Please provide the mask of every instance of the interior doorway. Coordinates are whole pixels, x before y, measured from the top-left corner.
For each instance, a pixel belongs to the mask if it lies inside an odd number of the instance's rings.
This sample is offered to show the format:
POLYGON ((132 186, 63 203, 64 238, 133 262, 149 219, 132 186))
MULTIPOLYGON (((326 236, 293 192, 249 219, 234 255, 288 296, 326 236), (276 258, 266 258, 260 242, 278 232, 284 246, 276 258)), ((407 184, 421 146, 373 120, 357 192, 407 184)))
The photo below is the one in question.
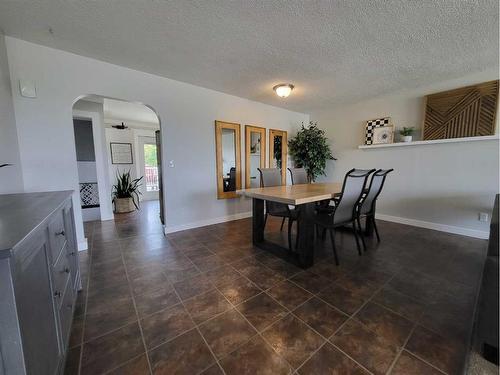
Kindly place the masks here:
POLYGON ((139 149, 138 174, 144 176, 143 184, 139 187, 142 193, 143 200, 159 200, 159 175, 158 170, 157 149, 155 137, 147 137, 143 136, 139 138, 139 149))
POLYGON ((113 200, 113 186, 117 184, 118 176, 128 172, 131 179, 140 179, 138 207, 146 204, 149 217, 158 223, 164 225, 163 208, 163 185, 161 179, 161 129, 160 120, 156 113, 146 105, 93 95, 80 97, 74 104, 73 111, 76 151, 83 222, 118 219, 113 200))

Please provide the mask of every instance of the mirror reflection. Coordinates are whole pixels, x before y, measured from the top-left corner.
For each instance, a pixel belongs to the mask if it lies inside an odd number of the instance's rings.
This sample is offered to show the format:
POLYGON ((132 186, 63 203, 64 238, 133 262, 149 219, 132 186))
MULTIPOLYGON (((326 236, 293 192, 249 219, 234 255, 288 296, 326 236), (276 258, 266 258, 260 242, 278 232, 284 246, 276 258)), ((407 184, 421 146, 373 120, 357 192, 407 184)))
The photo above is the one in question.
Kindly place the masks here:
POLYGON ((282 167, 282 141, 283 137, 278 135, 275 135, 273 141, 273 149, 274 151, 272 157, 272 163, 271 168, 277 168, 281 169, 282 167))
POLYGON ((260 187, 260 174, 257 168, 265 168, 266 140, 266 129, 264 128, 254 126, 246 125, 245 129, 246 131, 245 137, 246 139, 246 161, 245 170, 246 174, 245 183, 245 188, 253 188, 260 187))
POLYGON ((277 168, 281 169, 282 177, 282 184, 286 184, 287 153, 287 132, 285 131, 270 129, 269 133, 270 137, 270 143, 269 166, 271 168, 277 168))
POLYGON ((240 132, 240 125, 238 124, 216 121, 216 152, 217 174, 217 195, 219 199, 233 198, 237 197, 236 190, 241 189, 240 141, 241 143, 240 132))
POLYGON ((222 149, 223 171, 223 191, 226 192, 232 191, 236 191, 236 160, 235 137, 236 133, 234 129, 222 129, 222 149))

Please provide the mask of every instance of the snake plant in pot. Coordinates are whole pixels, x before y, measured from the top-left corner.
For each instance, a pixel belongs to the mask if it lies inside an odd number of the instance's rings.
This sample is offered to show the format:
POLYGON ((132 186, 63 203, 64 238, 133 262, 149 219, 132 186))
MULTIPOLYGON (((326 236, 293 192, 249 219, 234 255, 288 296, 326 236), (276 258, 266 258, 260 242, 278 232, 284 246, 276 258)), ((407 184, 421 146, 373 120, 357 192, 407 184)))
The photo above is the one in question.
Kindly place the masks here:
POLYGON ((142 194, 139 189, 143 176, 136 179, 131 179, 130 171, 121 173, 118 170, 116 176, 117 182, 112 188, 112 197, 116 213, 122 213, 134 211, 135 208, 139 210, 139 195, 142 194))
POLYGON ((289 140, 288 145, 290 154, 294 162, 296 168, 305 168, 308 176, 308 181, 313 182, 319 175, 325 175, 326 164, 328 160, 337 160, 332 154, 328 140, 325 134, 324 130, 318 128, 317 123, 311 121, 307 127, 303 123, 301 129, 297 132, 296 136, 289 140))

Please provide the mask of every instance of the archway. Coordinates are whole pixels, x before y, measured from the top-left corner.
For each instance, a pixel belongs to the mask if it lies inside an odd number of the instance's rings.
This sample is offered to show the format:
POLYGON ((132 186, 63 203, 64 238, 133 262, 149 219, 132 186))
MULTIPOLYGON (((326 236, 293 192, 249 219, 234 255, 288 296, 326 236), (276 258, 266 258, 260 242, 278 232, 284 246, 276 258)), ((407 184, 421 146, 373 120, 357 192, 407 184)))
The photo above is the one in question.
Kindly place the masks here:
POLYGON ((146 104, 96 95, 81 95, 73 103, 73 126, 75 134, 75 147, 79 180, 78 185, 81 204, 81 218, 83 222, 112 220, 117 218, 113 212, 112 197, 112 187, 116 182, 116 173, 130 172, 131 179, 141 178, 140 199, 146 208, 157 207, 158 225, 164 225, 164 185, 161 170, 161 120, 154 108, 146 104), (155 204, 144 200, 158 200, 155 204))

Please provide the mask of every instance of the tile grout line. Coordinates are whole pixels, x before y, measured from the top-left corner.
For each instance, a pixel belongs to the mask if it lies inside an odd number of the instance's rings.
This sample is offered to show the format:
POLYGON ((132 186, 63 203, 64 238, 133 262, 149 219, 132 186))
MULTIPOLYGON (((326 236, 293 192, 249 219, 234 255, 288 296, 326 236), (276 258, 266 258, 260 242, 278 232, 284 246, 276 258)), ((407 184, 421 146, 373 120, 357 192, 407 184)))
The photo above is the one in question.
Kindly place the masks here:
MULTIPOLYGON (((404 318, 407 318, 385 306, 380 304, 381 303, 376 302, 374 298, 385 285, 396 276, 394 274, 386 283, 382 284, 382 286, 373 293, 373 294, 354 314, 350 317, 334 332, 330 338, 334 336, 349 320, 354 319, 354 315, 356 315, 359 311, 361 309, 368 303, 371 302, 381 306, 386 309, 404 318)), ((233 270, 234 268, 235 267, 231 265, 237 262, 251 257, 253 255, 251 254, 249 255, 233 261, 231 262, 226 262, 225 260, 223 265, 219 267, 215 267, 212 269, 207 271, 201 272, 200 270, 193 261, 190 257, 185 254, 183 254, 193 265, 200 273, 200 274, 204 274, 207 272, 226 266, 230 266, 233 270)), ((288 312, 293 314, 293 311, 289 309, 284 306, 278 301, 273 297, 268 294, 269 290, 280 283, 286 281, 291 281, 290 277, 293 277, 293 275, 289 277, 284 277, 286 278, 282 280, 281 280, 272 286, 264 290, 261 290, 258 294, 264 293, 270 297, 279 304, 279 305, 284 307, 288 312)), ((420 360, 422 360, 418 356, 411 352, 405 349, 403 343, 403 345, 399 351, 390 368, 389 367, 389 371, 392 371, 392 368, 403 351, 410 353, 420 360)), ((300 306, 304 304, 312 298, 312 297, 313 296, 337 310, 339 309, 330 304, 319 297, 315 294, 313 292, 312 296, 309 298, 300 305, 296 307, 296 309, 300 306)), ((198 325, 198 324, 194 323, 196 327, 197 327, 227 312, 228 311, 225 311, 219 314, 218 314, 198 325)), ((235 270, 239 275, 253 284, 255 284, 255 283, 239 271, 240 270, 235 269, 235 270)), ((256 261, 261 264, 264 268, 269 269, 274 272, 278 272, 271 269, 265 264, 257 260, 256 261)), ((227 301, 227 299, 224 294, 220 291, 218 286, 217 285, 213 285, 215 290, 216 290, 223 295, 223 296, 227 301)), ((406 342, 408 341, 418 322, 414 324, 414 328, 413 326, 412 330, 405 341, 406 342)), ((172 285, 174 291, 178 297, 181 304, 185 307, 182 299, 180 299, 176 290, 172 285)), ((241 315, 241 314, 234 304, 229 301, 228 301, 233 308, 241 315)), ((267 329, 272 325, 276 323, 279 319, 269 324, 271 325, 264 327, 263 331, 267 329)), ((218 256, 217 253, 214 254, 210 249, 203 244, 201 245, 205 247, 205 248, 213 254, 218 256)), ((83 349, 83 342, 81 343, 82 347, 80 355, 80 363, 81 361, 83 349)), ((297 369, 295 372, 297 372, 300 367, 309 360, 309 358, 303 362, 297 369)), ((198 330, 208 347, 210 348, 204 337, 201 333, 202 332, 198 330)), ((206 293, 210 292, 208 291, 189 298, 196 298, 196 297, 205 293, 206 293)), ((215 359, 219 366, 220 368, 220 364, 216 356, 212 353, 213 354, 215 359)), ((89 287, 89 285, 90 275, 87 281, 87 290, 89 287)), ((246 301, 255 297, 254 295, 246 300, 239 303, 243 303, 246 301)), ((327 338, 327 341, 321 345, 318 349, 318 350, 325 345, 328 340, 327 338)), ((86 301, 85 310, 87 309, 87 304, 88 294, 86 297, 86 301)), ((304 289, 299 285, 294 283, 298 288, 304 289)), ((160 311, 162 311, 166 309, 175 306, 173 305, 171 306, 161 310, 160 311)), ((254 328, 252 324, 248 322, 249 321, 245 319, 250 325, 254 328)), ((124 263, 123 253, 122 251, 122 260, 124 263)), ((91 268, 89 265, 89 276, 90 274, 91 268)), ((196 241, 200 241, 198 239, 193 237, 196 241)), ((138 317, 138 313, 136 309, 136 314, 138 317)), ((132 292, 132 297, 135 298, 133 294, 132 292)), ((305 324, 309 327, 305 321, 304 324, 305 324)), ((86 316, 84 316, 84 321, 86 318, 86 316)), ((423 362, 427 363, 428 364, 424 359, 423 362)), ((91 259, 89 259, 89 262, 91 262, 91 259)), ((129 288, 130 286, 130 280, 129 282, 129 288)), ((160 312, 159 311, 154 313, 153 314, 160 312)), ((190 316, 190 317, 192 321, 192 317, 190 316)), ((302 321, 299 317, 298 319, 302 321)), ((256 336, 255 334, 252 338, 256 336)), ((434 369, 435 367, 431 365, 434 369)), ((261 289, 259 286, 259 290, 261 289)), ((186 299, 186 301, 188 300, 190 299, 186 299)), ((146 347, 146 351, 148 351, 147 349, 146 347)), ((82 341, 84 341, 83 338, 82 341)), ((222 371, 224 371, 223 368, 222 371)), ((90 256, 92 255, 91 253, 90 256)), ((402 294, 405 295, 407 294, 402 294)), ((135 306, 135 301, 134 304, 135 306)), ((341 312, 344 314, 342 311, 341 312)), ((84 325, 85 327, 85 322, 84 325)), ((142 336, 142 331, 141 334, 142 336)), ((334 346, 337 348, 335 345, 334 346)), ((81 362, 80 365, 81 367, 81 362)))
MULTIPOLYGON (((230 264, 235 263, 243 260, 251 256, 250 254, 249 256, 241 258, 231 262, 231 263, 225 263, 224 265, 215 268, 211 270, 215 270, 224 267, 224 266, 228 266, 235 270, 239 275, 250 282, 255 285, 256 284, 238 270, 234 268, 235 267, 230 264)), ((258 289, 262 290, 257 294, 261 294, 261 293, 269 290, 278 284, 279 284, 288 280, 290 280, 286 278, 284 279, 279 281, 270 287, 264 290, 260 288, 258 289)), ((263 263, 257 260, 255 260, 258 264, 259 262, 259 267, 262 267, 271 271, 276 272, 268 267, 263 263)), ((184 301, 188 301, 201 295, 209 292, 211 291, 207 291, 186 299, 184 301)), ((203 324, 225 313, 227 311, 220 313, 203 322, 203 324)), ((287 308, 280 303, 280 302, 276 300, 271 296, 270 296, 272 299, 276 301, 279 305, 284 307, 285 309, 291 313, 292 311, 287 308)), ((191 263, 193 266, 199 270, 198 268, 190 258, 184 254, 183 254, 191 263)), ((177 305, 178 304, 176 304, 163 309, 158 311, 154 313, 150 314, 151 315, 167 309, 177 305)), ((272 325, 276 323, 279 319, 275 321, 274 321, 264 328, 264 330, 268 328, 272 325)), ((241 304, 255 297, 256 296, 252 296, 245 300, 240 302, 239 304, 241 304)), ((174 337, 155 347, 161 346, 161 345, 174 339, 176 337, 174 337)), ((288 277, 292 277, 299 273, 303 272, 303 270, 300 270, 294 274, 288 277)), ((217 285, 213 285, 215 289, 225 297, 222 293, 216 286, 217 285)), ((311 296, 308 300, 312 298, 315 295, 308 291, 307 292, 311 294, 311 296)), ((200 270, 200 274, 203 274, 210 271, 201 272, 200 270)), ((306 290, 300 286, 294 283, 294 285, 296 285, 300 288, 306 290)), ((233 306, 235 306, 230 301, 228 302, 233 306)), ((183 250, 176 247, 178 250, 183 251, 183 250)), ((179 301, 183 301, 183 300, 179 297, 179 301)), ((172 284, 171 286, 174 290, 175 289, 172 284)), ((122 325, 122 327, 115 329, 117 330, 123 327, 122 325)), ((268 292, 265 294, 269 296, 268 292)), ((174 241, 174 247, 175 245, 175 239, 174 241)), ((108 334, 112 332, 110 332, 105 333, 108 334)), ((207 250, 209 250, 210 251, 211 250, 207 248, 207 250)), ((129 324, 131 323, 124 325, 125 326, 129 324)), ((161 249, 162 247, 158 248, 161 249)), ((176 336, 177 337, 181 335, 176 336)), ((113 332, 115 331, 114 329, 113 332)))
MULTIPOLYGON (((218 366, 222 368, 220 365, 217 357, 201 332, 198 325, 193 318, 190 312, 186 307, 183 301, 180 297, 178 293, 174 287, 174 291, 181 302, 180 302, 182 305, 184 309, 193 323, 195 327, 194 327, 197 331, 200 336, 208 349, 215 360, 215 362, 218 366)), ((198 372, 198 374, 202 373, 204 371, 209 368, 214 364, 210 363, 209 365, 198 372)), ((192 329, 191 329, 185 332, 188 332, 193 329, 192 327, 192 329)))
POLYGON ((417 323, 414 323, 412 328, 409 333, 407 337, 399 349, 397 354, 396 355, 391 364, 386 372, 386 374, 390 374, 400 357, 403 351, 411 336, 415 330, 417 326, 417 323))
MULTIPOLYGON (((179 297, 177 292, 171 283, 169 282, 170 285, 175 292, 178 297, 180 302, 170 306, 148 315, 149 316, 153 315, 160 312, 173 307, 181 303, 185 307, 182 302, 191 300, 202 295, 210 292, 215 289, 227 300, 223 293, 219 290, 215 284, 211 285, 215 288, 196 295, 183 300, 179 297)), ((247 299, 240 302, 237 304, 239 305, 269 290, 275 286, 286 281, 289 281, 289 279, 284 279, 277 282, 270 287, 264 290, 259 287, 260 292, 256 295, 252 296, 247 299)), ((224 266, 228 266, 235 270, 241 277, 250 282, 258 287, 256 284, 238 270, 233 267, 229 262, 219 267, 212 269, 215 270, 224 266)), ((102 335, 94 337, 91 339, 84 342, 88 342, 116 331, 130 324, 130 321, 122 326, 117 328, 102 335)), ((152 350, 166 343, 171 341, 181 335, 189 331, 188 330, 176 336, 171 338, 160 344, 150 349, 152 350)), ((277 303, 290 313, 292 313, 292 311, 271 296, 267 293, 264 293, 271 298, 277 303)), ((204 324, 209 321, 214 319, 223 314, 227 312, 227 310, 223 312, 218 314, 217 314, 200 324, 204 324)), ((259 264, 259 266, 270 270, 274 272, 272 269, 270 269, 264 264, 256 260, 259 264)), ((264 327, 263 331, 281 319, 277 319, 269 324, 268 326, 264 327)), ((311 297, 307 299, 304 303, 311 299, 315 295, 306 290, 307 292, 311 294, 311 297)), ((228 301, 235 309, 237 311, 241 314, 236 307, 232 302, 228 300, 228 301)), ((186 257, 193 265, 193 266, 197 267, 191 260, 187 255, 186 257)), ((247 257, 242 258, 244 259, 239 259, 232 262, 233 263, 246 259, 247 257)), ((292 277, 297 274, 304 271, 300 271, 289 277, 292 277)), ((301 286, 294 283, 298 287, 304 290, 301 286)), ((256 329, 249 321, 248 323, 255 329, 256 329)), ((272 346, 265 339, 264 339, 268 345, 272 346)), ((123 255, 121 253, 122 261, 124 261, 123 255)), ((198 324, 193 321, 194 325, 198 325, 198 324)), ((201 275, 206 272, 200 272, 201 275)), ((308 325, 304 322, 308 327, 313 328, 308 325)), ((124 364, 120 364, 117 368, 121 366, 124 364)), ((117 239, 116 241, 118 244, 119 242, 117 239)), ((131 296, 134 296, 133 292, 131 296)), ((116 242, 114 241, 108 241, 111 242, 116 242)), ((246 322, 248 320, 245 318, 246 322)), ((256 336, 254 335, 252 338, 256 336)), ((250 257, 251 255, 247 256, 250 257)), ((141 332, 142 335, 142 329, 141 332)), ((126 263, 125 266, 126 268, 126 263)), ((210 271, 205 271, 208 272, 210 271)), ((186 280, 188 279, 183 279, 186 280)), ((136 313, 138 316, 137 312, 136 313)))
MULTIPOLYGON (((236 307, 253 298, 263 293, 272 299, 287 311, 287 315, 291 315, 294 317, 296 317, 292 310, 283 305, 277 300, 266 292, 271 289, 277 285, 286 281, 291 281, 290 278, 302 272, 305 272, 305 270, 301 270, 296 273, 284 279, 277 282, 270 287, 266 289, 261 289, 261 292, 235 305, 225 297, 225 295, 220 291, 216 285, 213 285, 215 288, 231 305, 250 325, 250 326, 256 330, 257 334, 253 336, 246 341, 228 354, 224 356, 224 358, 228 355, 239 349, 243 345, 248 342, 254 337, 258 335, 270 346, 277 355, 288 363, 293 371, 291 372, 296 372, 291 364, 277 352, 272 345, 268 342, 257 328, 252 324, 246 318, 236 307)), ((328 304, 328 306, 332 306, 330 304, 323 300, 315 294, 308 291, 301 286, 293 282, 293 284, 311 294, 311 297, 298 306, 295 308, 297 308, 311 299, 315 297, 328 304)), ((348 317, 338 328, 330 337, 334 336, 336 332, 338 332, 351 317, 333 306, 335 309, 339 311, 344 315, 348 317)), ((325 337, 325 342, 310 356, 300 365, 297 369, 301 367, 308 360, 322 347, 330 340, 325 337)), ((225 265, 231 266, 238 273, 244 278, 250 282, 255 284, 252 280, 248 279, 247 275, 242 274, 240 270, 236 269, 229 263, 225 265)), ((262 332, 266 330, 279 321, 285 317, 283 317, 273 321, 268 325, 261 330, 262 332)), ((273 272, 277 272, 268 267, 263 263, 255 259, 255 261, 259 263, 259 265, 273 272)), ((214 319, 228 311, 228 310, 218 314, 203 322, 202 324, 214 319)), ((305 322, 298 318, 302 322, 309 328, 320 335, 320 337, 324 338, 324 336, 320 334, 305 322)), ((371 300, 371 297, 353 314, 353 315, 363 308, 365 304, 371 300)), ((237 263, 235 262, 242 261, 252 255, 247 256, 242 259, 237 260, 231 263, 237 263)), ((373 294, 374 295, 386 284, 383 283, 380 288, 376 290, 373 294)), ((348 356, 350 358, 357 364, 360 365, 357 361, 348 356)), ((210 292, 209 291, 199 294, 200 295, 210 292)), ((391 277, 386 283, 393 278, 391 277)), ((361 365, 362 369, 365 367, 361 365)), ((224 267, 222 266, 217 268, 224 267)), ((326 289, 327 287, 323 288, 326 289)))
POLYGON ((402 350, 407 352, 419 360, 423 362, 439 372, 445 375, 449 375, 446 372, 440 369, 434 365, 430 363, 426 360, 422 358, 416 354, 409 350, 405 348, 402 350))
MULTIPOLYGON (((290 315, 297 318, 309 328, 320 335, 323 339, 325 337, 322 335, 309 325, 293 314, 293 310, 291 310, 282 304, 267 292, 268 291, 277 285, 287 281, 291 281, 290 278, 304 271, 303 269, 294 274, 277 282, 267 289, 261 289, 261 292, 241 302, 236 305, 229 301, 221 291, 215 286, 217 290, 233 307, 240 315, 257 333, 246 341, 230 352, 225 355, 224 358, 228 356, 240 348, 245 344, 258 335, 266 343, 273 349, 273 351, 289 365, 293 373, 297 371, 288 361, 280 355, 262 334, 266 330, 279 321, 290 315), (266 326, 260 331, 236 308, 238 306, 255 297, 263 293, 266 295, 287 311, 287 314, 283 317, 274 320, 266 326)), ((308 291, 299 285, 292 283, 307 292, 312 296, 294 309, 294 310, 316 296, 315 294, 308 291)), ((258 287, 255 283, 237 269, 233 267, 241 276, 258 287)), ((257 260, 254 260, 272 272, 276 272, 268 267, 263 263, 257 260)), ((313 354, 314 354, 329 341, 326 339, 313 354)), ((301 367, 311 357, 308 357, 297 369, 301 367)), ((344 322, 332 335, 332 336, 343 326, 344 322)), ((226 312, 217 315, 218 316, 226 312)), ((210 320, 216 317, 212 317, 210 320)), ((346 322, 350 319, 348 318, 346 322)))
MULTIPOLYGON (((87 312, 89 292, 90 280, 90 276, 92 269, 92 253, 94 241, 94 231, 96 223, 94 221, 92 228, 92 237, 91 244, 87 251, 88 262, 87 277, 85 289, 85 299, 83 317, 82 329, 80 347, 80 353, 77 373, 80 375, 81 374, 83 358, 85 330, 86 326, 87 312)), ((81 272, 80 277, 81 279, 81 272)))
MULTIPOLYGON (((254 335, 236 348, 223 356, 223 359, 227 357, 231 354, 236 351, 255 337, 258 336, 268 345, 270 346, 273 351, 277 356, 283 360, 290 366, 291 372, 293 372, 293 366, 283 357, 275 350, 273 346, 269 343, 258 329, 238 310, 236 305, 233 304, 217 289, 219 293, 223 296, 236 312, 255 330, 256 334, 254 335)), ((263 328, 262 331, 266 330, 268 328, 285 317, 283 317, 273 321, 273 322, 263 328)), ((263 290, 262 292, 248 299, 253 298, 263 293, 267 295, 263 290)), ((242 304, 245 302, 241 302, 238 306, 242 304)), ((224 374, 225 372, 223 368, 224 374)))
MULTIPOLYGON (((363 309, 366 305, 372 301, 374 296, 382 290, 396 275, 394 275, 384 283, 377 289, 374 292, 355 312, 351 314, 347 320, 332 334, 328 340, 328 342, 332 345, 338 350, 349 358, 359 366, 364 369, 370 373, 374 373, 366 368, 366 367, 356 360, 337 345, 334 342, 330 341, 332 337, 334 337, 349 321, 354 320, 357 322, 354 318, 357 313, 363 309)), ((361 322, 358 322, 361 324, 371 332, 378 336, 381 336, 361 322)))
POLYGON ((108 370, 104 373, 101 375, 105 375, 110 374, 115 371, 121 367, 130 363, 144 355, 144 353, 142 353, 138 355, 127 360, 108 370))
MULTIPOLYGON (((256 284, 232 265, 234 263, 242 261, 251 256, 250 254, 248 257, 244 257, 235 261, 226 263, 226 264, 218 268, 221 268, 225 266, 229 266, 238 273, 241 277, 255 285, 261 291, 245 300, 241 301, 236 305, 231 302, 219 289, 215 284, 211 283, 215 290, 230 304, 231 308, 235 311, 255 330, 256 334, 250 337, 250 338, 230 352, 225 354, 221 359, 227 357, 247 343, 255 337, 258 336, 271 347, 273 351, 289 365, 293 371, 293 367, 289 362, 276 352, 270 343, 263 337, 259 331, 236 307, 255 297, 263 293, 268 295, 265 291, 256 284)), ((221 365, 219 360, 212 351, 201 331, 202 330, 197 329, 214 356, 218 365, 225 375, 225 371, 221 365)), ((221 313, 215 315, 200 324, 201 325, 218 317, 229 311, 229 309, 221 313)), ((263 328, 263 331, 281 319, 276 319, 267 326, 263 328)), ((208 291, 187 299, 188 300, 209 292, 208 291)), ((260 262, 256 261, 263 267, 270 270, 270 269, 260 262)), ((197 322, 196 324, 193 319, 194 324, 198 327, 197 322)), ((275 284, 275 285, 285 280, 285 279, 275 284)), ((182 299, 178 296, 182 303, 182 299)), ((190 314, 187 308, 186 311, 190 314)))
POLYGON ((145 340, 141 324, 140 323, 140 319, 132 287, 128 273, 126 263, 124 257, 121 243, 118 240, 118 244, 123 265, 124 265, 126 279, 129 287, 129 290, 131 294, 132 301, 134 308, 141 337, 142 342, 144 347, 146 358, 148 365, 149 371, 151 375, 153 374, 150 359, 149 357, 145 340))

